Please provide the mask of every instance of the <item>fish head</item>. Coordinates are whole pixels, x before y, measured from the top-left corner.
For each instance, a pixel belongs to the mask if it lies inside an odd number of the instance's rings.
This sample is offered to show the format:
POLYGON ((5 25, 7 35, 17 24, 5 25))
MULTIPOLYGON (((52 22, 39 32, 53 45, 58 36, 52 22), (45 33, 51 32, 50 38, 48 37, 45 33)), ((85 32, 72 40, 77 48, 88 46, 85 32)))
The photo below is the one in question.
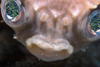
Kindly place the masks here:
MULTIPOLYGON (((99 14, 100 6, 99 8, 100 0, 2 0, 1 9, 2 16, 6 24, 12 28, 15 32, 14 38, 18 40, 20 42, 28 49, 30 53, 34 55, 38 58, 40 59, 48 62, 51 61, 61 60, 67 58, 75 52, 76 52, 86 47, 88 43, 98 40, 100 37, 99 32, 96 31, 100 29, 96 27, 92 24, 91 18, 94 18, 96 15, 98 19, 97 13, 98 14, 99 14)), ((10 33, 9 31, 8 33, 10 33)))

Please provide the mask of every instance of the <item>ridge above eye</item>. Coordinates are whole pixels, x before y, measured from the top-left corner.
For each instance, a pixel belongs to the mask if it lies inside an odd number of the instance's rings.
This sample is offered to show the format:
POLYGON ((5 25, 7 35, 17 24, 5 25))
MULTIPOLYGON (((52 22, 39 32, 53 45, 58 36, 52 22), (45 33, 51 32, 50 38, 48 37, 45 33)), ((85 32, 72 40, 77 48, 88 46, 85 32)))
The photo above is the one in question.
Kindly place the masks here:
POLYGON ((89 16, 88 20, 87 27, 90 34, 95 35, 100 35, 100 10, 96 10, 89 16))

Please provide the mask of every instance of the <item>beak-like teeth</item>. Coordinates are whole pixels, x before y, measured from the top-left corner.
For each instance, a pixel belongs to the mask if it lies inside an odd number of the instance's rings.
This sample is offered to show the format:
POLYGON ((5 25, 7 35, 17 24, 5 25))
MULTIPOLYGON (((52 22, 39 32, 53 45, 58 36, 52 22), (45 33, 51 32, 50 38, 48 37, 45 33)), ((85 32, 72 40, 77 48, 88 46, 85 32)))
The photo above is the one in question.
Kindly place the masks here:
MULTIPOLYGON (((67 57, 73 53, 73 46, 70 45, 70 43, 67 40, 64 40, 64 39, 55 39, 55 41, 52 42, 52 41, 47 41, 47 39, 45 39, 45 37, 43 35, 36 35, 36 36, 34 36, 26 40, 27 47, 31 47, 32 48, 33 46, 37 46, 38 49, 40 49, 40 50, 44 50, 42 51, 44 53, 45 56, 45 53, 48 53, 46 54, 47 57, 47 54, 49 54, 52 53, 53 54, 53 53, 56 53, 57 56, 59 56, 59 54, 63 54, 64 53, 64 54, 66 54, 67 57), (60 52, 63 52, 63 53, 60 53, 60 52), (63 51, 65 51, 65 53, 63 51), (43 51, 44 51, 44 52, 43 51)), ((40 54, 42 54, 40 53, 40 54)), ((51 56, 49 55, 49 56, 51 56)), ((30 51, 31 52, 31 51, 30 51)), ((40 51, 41 52, 41 51, 40 51)), ((39 53, 39 52, 38 52, 39 53)), ((65 56, 64 56, 65 57, 65 56)))

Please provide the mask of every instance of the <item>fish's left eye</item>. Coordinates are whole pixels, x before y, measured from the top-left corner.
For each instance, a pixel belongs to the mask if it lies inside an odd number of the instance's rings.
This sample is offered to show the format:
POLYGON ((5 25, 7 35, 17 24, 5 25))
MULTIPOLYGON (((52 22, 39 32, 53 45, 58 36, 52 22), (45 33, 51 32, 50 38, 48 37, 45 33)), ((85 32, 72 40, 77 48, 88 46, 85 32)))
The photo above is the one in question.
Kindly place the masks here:
POLYGON ((8 18, 8 21, 14 22, 19 21, 22 15, 22 9, 20 5, 14 0, 10 0, 10 2, 9 0, 5 7, 5 11, 6 9, 5 14, 7 20, 8 18))
POLYGON ((89 17, 87 25, 88 30, 90 34, 95 35, 100 35, 100 10, 97 10, 93 12, 89 17))

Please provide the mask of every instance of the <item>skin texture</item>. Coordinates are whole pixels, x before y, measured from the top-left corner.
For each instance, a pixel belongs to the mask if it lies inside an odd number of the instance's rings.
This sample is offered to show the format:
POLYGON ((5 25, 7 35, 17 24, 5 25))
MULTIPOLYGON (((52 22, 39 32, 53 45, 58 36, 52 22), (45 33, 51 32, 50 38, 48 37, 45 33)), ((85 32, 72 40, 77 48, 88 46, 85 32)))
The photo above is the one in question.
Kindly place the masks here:
POLYGON ((34 55, 38 58, 45 61, 52 61, 61 60, 69 57, 73 53, 82 49, 86 47, 88 43, 99 39, 99 37, 95 36, 94 36, 88 32, 87 25, 87 19, 89 15, 92 11, 94 9, 99 9, 100 0, 15 0, 16 2, 22 6, 22 10, 17 21, 16 22, 16 18, 12 23, 12 21, 8 21, 5 17, 5 6, 4 6, 7 1, 10 1, 8 0, 2 0, 1 10, 3 19, 4 19, 7 24, 8 25, 15 31, 15 35, 14 38, 21 42, 30 52, 30 53, 34 55))

